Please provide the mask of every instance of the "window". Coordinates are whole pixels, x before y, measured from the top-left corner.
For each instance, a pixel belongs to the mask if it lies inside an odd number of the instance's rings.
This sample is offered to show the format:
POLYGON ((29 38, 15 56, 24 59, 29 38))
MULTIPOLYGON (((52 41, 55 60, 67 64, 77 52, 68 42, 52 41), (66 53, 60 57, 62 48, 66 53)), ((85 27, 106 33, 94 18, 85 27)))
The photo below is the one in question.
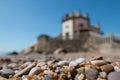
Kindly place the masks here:
POLYGON ((83 24, 81 23, 78 25, 81 27, 83 27, 83 24))

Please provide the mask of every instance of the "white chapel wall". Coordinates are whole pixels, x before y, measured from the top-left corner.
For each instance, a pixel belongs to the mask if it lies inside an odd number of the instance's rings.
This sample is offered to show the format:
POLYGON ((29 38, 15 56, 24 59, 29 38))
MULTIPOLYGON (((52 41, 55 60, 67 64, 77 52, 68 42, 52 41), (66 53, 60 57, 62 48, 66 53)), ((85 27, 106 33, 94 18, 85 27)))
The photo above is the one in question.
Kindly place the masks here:
POLYGON ((66 33, 70 34, 69 35, 69 39, 72 40, 73 38, 73 20, 69 20, 62 23, 62 36, 64 41, 67 37, 66 38, 66 33))

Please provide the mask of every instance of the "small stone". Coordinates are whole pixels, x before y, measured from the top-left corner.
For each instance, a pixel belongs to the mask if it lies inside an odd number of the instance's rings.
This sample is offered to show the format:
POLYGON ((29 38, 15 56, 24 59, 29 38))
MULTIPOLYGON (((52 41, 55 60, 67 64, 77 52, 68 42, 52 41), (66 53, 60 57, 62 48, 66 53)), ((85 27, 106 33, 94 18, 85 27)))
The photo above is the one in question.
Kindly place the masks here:
POLYGON ((45 70, 43 73, 46 75, 50 76, 51 78, 52 76, 54 73, 54 72, 49 70, 45 70))
POLYGON ((63 73, 61 74, 60 75, 60 76, 58 80, 68 80, 67 76, 63 73))
POLYGON ((78 71, 76 72, 83 73, 84 73, 84 67, 79 68, 75 69, 78 71))
POLYGON ((43 70, 46 70, 47 69, 47 65, 45 65, 41 66, 42 71, 43 70))
POLYGON ((108 74, 108 80, 120 80, 120 72, 112 72, 108 74))
POLYGON ((40 67, 46 65, 46 63, 44 62, 39 62, 36 66, 40 67))
POLYGON ((108 63, 104 60, 95 60, 90 62, 92 63, 90 64, 94 65, 99 66, 107 64, 108 63))
POLYGON ((61 61, 57 63, 57 64, 61 66, 66 65, 70 64, 69 63, 68 61, 61 61))
POLYGON ((84 74, 80 74, 80 76, 78 76, 78 80, 84 80, 85 77, 84 74))
POLYGON ((67 66, 63 66, 63 68, 61 68, 61 71, 66 74, 70 71, 69 67, 67 66))
POLYGON ((74 61, 79 64, 85 61, 85 58, 79 58, 74 61))
POLYGON ((69 64, 69 67, 75 67, 79 64, 77 62, 73 61, 72 60, 69 64))
POLYGON ((101 78, 105 78, 103 79, 107 78, 107 73, 105 72, 100 72, 99 74, 101 78))
POLYGON ((13 69, 19 66, 15 63, 12 63, 7 66, 12 69, 13 69))
POLYGON ((16 72, 15 77, 21 76, 29 73, 29 72, 35 65, 36 64, 31 64, 25 68, 17 73, 16 72))
POLYGON ((71 78, 73 80, 77 74, 77 70, 76 69, 73 69, 71 72, 70 70, 71 78))
POLYGON ((97 80, 106 80, 108 79, 97 78, 97 80))
POLYGON ((118 66, 114 66, 114 69, 116 72, 120 72, 120 67, 118 66))
POLYGON ((31 69, 29 73, 29 75, 37 75, 42 72, 44 71, 42 70, 38 67, 35 67, 31 69))
POLYGON ((96 56, 92 58, 91 61, 96 60, 103 60, 103 56, 96 56))
POLYGON ((43 80, 53 80, 47 75, 45 75, 43 80))
POLYGON ((58 74, 57 73, 53 73, 52 78, 53 79, 58 79, 58 74))
POLYGON ((19 67, 22 69, 23 69, 29 65, 33 63, 31 62, 26 62, 21 66, 19 67))
POLYGON ((13 70, 9 69, 2 69, 1 71, 0 69, 0 74, 2 77, 9 78, 10 75, 14 75, 15 74, 13 70))
POLYGON ((93 68, 91 68, 85 67, 85 71, 86 77, 88 80, 96 80, 98 73, 97 69, 93 68))
POLYGON ((108 73, 114 70, 114 67, 112 65, 108 64, 106 65, 104 65, 100 67, 102 71, 108 73))

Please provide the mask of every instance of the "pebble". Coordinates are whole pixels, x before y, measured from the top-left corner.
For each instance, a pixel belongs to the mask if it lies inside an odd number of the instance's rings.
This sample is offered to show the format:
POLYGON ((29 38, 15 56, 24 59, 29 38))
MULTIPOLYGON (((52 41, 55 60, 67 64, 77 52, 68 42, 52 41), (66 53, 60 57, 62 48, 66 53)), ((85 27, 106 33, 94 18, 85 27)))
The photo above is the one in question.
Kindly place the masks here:
POLYGON ((108 79, 109 80, 120 80, 120 72, 111 72, 110 74, 109 72, 108 79))
POLYGON ((98 78, 96 79, 99 80, 106 80, 108 79, 98 78))
POLYGON ((85 58, 79 58, 74 61, 79 64, 85 61, 85 58))
POLYGON ((92 58, 91 61, 96 60, 103 60, 103 56, 96 56, 92 58))
POLYGON ((2 77, 9 78, 10 75, 14 76, 13 75, 15 74, 13 70, 11 69, 2 69, 1 71, 0 69, 0 74, 2 77))
POLYGON ((102 78, 106 79, 107 77, 107 73, 105 72, 101 72, 99 73, 100 77, 101 78, 102 78))
POLYGON ((84 67, 82 67, 77 69, 76 68, 77 72, 82 73, 84 73, 84 67))
POLYGON ((47 75, 45 75, 43 80, 53 80, 47 75))
POLYGON ((120 72, 120 67, 118 66, 114 66, 114 69, 116 72, 120 72))
POLYGON ((104 65, 100 67, 102 71, 108 73, 114 70, 114 67, 112 65, 108 64, 106 65, 104 65))
POLYGON ((65 61, 61 61, 57 63, 57 64, 61 66, 66 65, 70 64, 69 63, 69 61, 63 60, 65 61))
POLYGON ((96 80, 97 77, 99 72, 98 71, 97 69, 93 68, 85 67, 86 78, 89 80, 96 80))
POLYGON ((90 62, 92 63, 90 64, 94 65, 99 66, 107 64, 108 63, 104 60, 95 60, 90 62))
POLYGON ((14 63, 12 63, 8 65, 8 68, 14 69, 18 67, 18 64, 14 63))
POLYGON ((80 74, 78 77, 78 80, 84 80, 85 77, 84 74, 80 74))
POLYGON ((41 67, 35 67, 31 69, 29 73, 30 76, 35 75, 37 75, 41 73, 42 72, 44 71, 39 68, 41 67))
POLYGON ((52 59, 47 60, 49 61, 41 61, 41 59, 34 59, 31 61, 30 61, 26 59, 21 59, 24 61, 20 62, 16 63, 16 62, 5 63, 1 64, 2 66, 1 70, 0 71, 0 76, 1 74, 0 80, 7 80, 6 78, 10 78, 8 80, 120 80, 120 62, 115 63, 113 62, 108 63, 102 56, 98 56, 91 59, 91 60, 83 58, 79 58, 74 60, 73 59, 69 60, 61 59, 56 59, 56 58, 52 60, 52 59), (3 72, 6 73, 3 77, 3 72), (12 72, 11 72, 8 70, 12 70, 12 72), (5 71, 6 69, 7 71, 5 71), (7 72, 9 71, 9 73, 7 72))
POLYGON ((29 73, 29 72, 35 65, 36 64, 31 64, 25 68, 14 75, 16 76, 16 77, 24 75, 29 73))

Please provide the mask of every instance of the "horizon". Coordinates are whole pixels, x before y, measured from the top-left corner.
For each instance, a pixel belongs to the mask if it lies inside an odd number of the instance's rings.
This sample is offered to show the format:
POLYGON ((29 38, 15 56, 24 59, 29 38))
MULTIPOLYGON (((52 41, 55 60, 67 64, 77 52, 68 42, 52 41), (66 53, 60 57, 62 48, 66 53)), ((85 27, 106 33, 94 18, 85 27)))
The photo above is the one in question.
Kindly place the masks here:
POLYGON ((119 32, 120 26, 119 28, 120 22, 119 23, 120 19, 119 13, 120 15, 120 9, 119 11, 120 6, 119 5, 120 1, 116 1, 112 0, 106 1, 108 0, 101 1, 91 0, 93 1, 87 0, 81 0, 77 1, 69 0, 64 1, 64 0, 59 1, 53 0, 52 1, 46 0, 42 1, 36 0, 37 1, 29 0, 24 0, 18 1, 12 0, 8 1, 4 0, 5 1, 0 1, 0 12, 1 10, 0 17, 0 33, 1 39, 0 44, 0 54, 9 52, 16 51, 20 52, 21 51, 25 48, 32 44, 36 41, 38 36, 42 34, 46 34, 52 37, 54 37, 60 34, 61 32, 61 21, 63 17, 66 13, 72 13, 73 11, 77 11, 83 14, 83 15, 88 13, 89 14, 90 22, 91 25, 96 25, 94 24, 100 23, 101 27, 100 25, 101 31, 102 31, 106 34, 112 33, 115 34, 120 35, 120 30, 119 32))

